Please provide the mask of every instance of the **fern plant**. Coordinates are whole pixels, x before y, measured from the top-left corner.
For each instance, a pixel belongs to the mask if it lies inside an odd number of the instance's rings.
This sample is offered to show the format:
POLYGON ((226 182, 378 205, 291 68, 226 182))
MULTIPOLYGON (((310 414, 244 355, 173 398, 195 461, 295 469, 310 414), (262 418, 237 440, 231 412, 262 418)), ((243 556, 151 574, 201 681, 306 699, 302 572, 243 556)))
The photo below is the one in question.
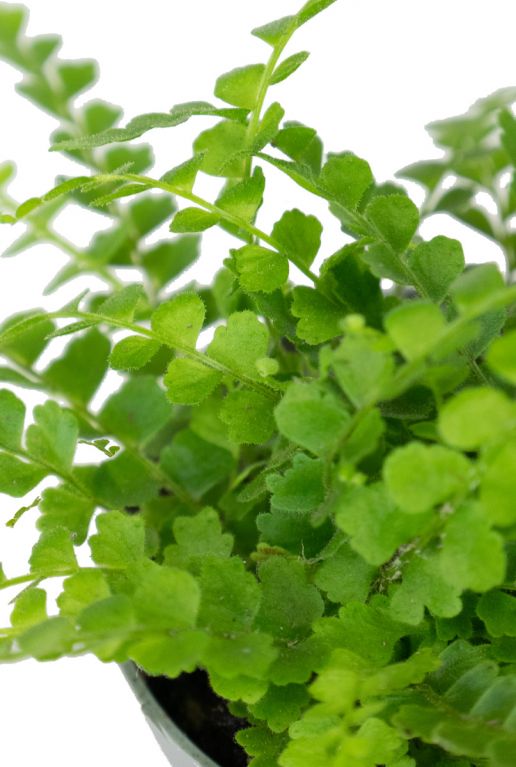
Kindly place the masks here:
POLYGON ((103 661, 133 661, 148 674, 174 677, 201 667, 214 690, 244 722, 237 738, 254 767, 335 767, 514 766, 516 750, 516 386, 515 269, 516 159, 515 88, 504 89, 478 102, 464 115, 429 126, 443 157, 413 165, 398 174, 422 185, 427 194, 420 211, 400 183, 377 184, 369 164, 349 151, 325 155, 316 129, 284 118, 284 109, 269 99, 269 88, 293 75, 308 53, 283 54, 295 31, 335 1, 309 0, 299 12, 253 30, 269 49, 269 59, 224 73, 215 84, 216 105, 196 101, 120 123, 121 109, 98 100, 74 101, 96 78, 94 62, 60 60, 57 36, 26 37, 26 9, 0 3, 0 56, 24 73, 18 90, 59 121, 51 146, 84 166, 80 176, 59 179, 54 189, 19 204, 8 193, 14 166, 5 162, 0 171, 2 223, 26 226, 5 254, 14 256, 35 243, 50 242, 70 257, 46 289, 48 293, 87 273, 101 278, 106 288, 80 295, 57 311, 30 310, 5 320, 0 333, 1 380, 8 386, 0 391, 0 492, 25 500, 17 515, 38 513, 38 535, 26 573, 1 575, 0 588, 15 596, 10 625, 0 629, 0 658, 4 663, 32 657, 42 661, 91 652, 103 661), (505 274, 493 263, 467 267, 460 242, 440 235, 425 242, 417 232, 422 218, 443 210, 501 245, 507 260, 505 274), (195 138, 192 157, 155 179, 149 145, 131 142, 155 128, 170 128, 198 116, 218 119, 195 138), (210 285, 174 285, 200 254, 199 233, 217 225, 235 244, 210 285), (281 211, 271 231, 260 228, 259 214, 271 165, 306 191, 306 208, 281 211), (81 249, 54 230, 54 217, 70 202, 103 212, 109 222, 81 249), (326 201, 344 233, 334 252, 312 266, 320 250, 322 225, 310 212, 311 194, 326 201), (110 367, 122 374, 100 409, 89 405, 110 367), (21 387, 48 394, 26 427, 21 387), (221 179, 220 193, 213 202, 195 192, 198 173, 221 179), (41 353, 61 335, 69 341, 50 363, 37 364, 41 353), (56 606, 47 605, 46 585, 52 579, 63 579, 56 606), (166 222, 172 234, 151 245, 146 236, 166 222), (79 565, 75 548, 88 542, 91 563, 79 565), (88 462, 74 463, 77 443, 89 445, 88 462), (496 214, 480 207, 478 192, 490 194, 496 214), (308 279, 300 286, 288 279, 293 265, 308 279), (212 329, 212 341, 198 341, 202 331, 212 329))

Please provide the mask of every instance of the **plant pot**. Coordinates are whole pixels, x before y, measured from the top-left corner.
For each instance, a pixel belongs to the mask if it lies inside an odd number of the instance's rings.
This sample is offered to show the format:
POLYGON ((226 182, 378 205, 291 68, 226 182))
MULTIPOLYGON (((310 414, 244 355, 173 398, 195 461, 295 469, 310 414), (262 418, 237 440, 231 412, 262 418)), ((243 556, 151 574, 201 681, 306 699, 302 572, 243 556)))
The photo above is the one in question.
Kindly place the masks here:
POLYGON ((145 717, 156 739, 172 767, 240 767, 248 762, 243 750, 234 743, 234 732, 246 726, 246 722, 233 717, 227 710, 226 704, 211 691, 206 677, 201 671, 191 675, 183 675, 177 681, 161 677, 147 677, 132 661, 120 665, 121 670, 139 702, 145 717), (169 711, 178 711, 176 724, 169 711))

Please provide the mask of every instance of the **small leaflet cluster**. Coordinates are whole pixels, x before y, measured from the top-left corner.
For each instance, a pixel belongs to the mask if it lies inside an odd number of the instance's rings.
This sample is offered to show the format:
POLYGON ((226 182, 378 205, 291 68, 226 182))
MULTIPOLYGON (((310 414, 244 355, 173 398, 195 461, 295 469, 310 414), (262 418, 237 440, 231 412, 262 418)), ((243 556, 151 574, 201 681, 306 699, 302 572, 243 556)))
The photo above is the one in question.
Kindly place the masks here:
POLYGON ((398 176, 421 184, 427 195, 420 211, 399 183, 377 184, 369 164, 349 151, 326 155, 316 129, 284 118, 284 109, 266 98, 308 59, 305 51, 282 57, 292 34, 335 0, 309 0, 298 13, 253 30, 270 48, 268 63, 247 65, 220 76, 214 87, 219 106, 197 101, 137 117, 121 128, 121 109, 98 100, 73 101, 96 79, 95 63, 58 58, 59 37, 26 37, 26 9, 0 3, 0 56, 23 72, 18 90, 59 121, 52 146, 83 165, 83 176, 59 179, 52 191, 18 205, 8 193, 13 164, 0 165, 1 222, 26 226, 4 255, 15 256, 36 243, 48 242, 70 257, 45 292, 89 273, 103 280, 106 289, 83 295, 52 314, 35 309, 5 320, 0 331, 0 492, 24 500, 10 527, 24 514, 36 514, 39 533, 26 574, 0 574, 0 589, 18 587, 9 627, 0 628, 0 661, 45 660, 91 652, 104 662, 132 660, 149 674, 172 677, 201 667, 234 714, 249 722, 236 736, 253 767, 477 767, 512 767, 516 752, 516 379, 515 270, 516 156, 515 89, 504 89, 478 102, 464 115, 428 126, 443 157, 407 167, 398 176), (149 145, 131 142, 153 128, 168 128, 204 115, 219 120, 194 140, 192 157, 158 179, 146 174, 153 161, 149 145), (505 253, 507 279, 494 263, 466 266, 460 242, 440 235, 426 242, 418 233, 420 223, 435 212, 448 213, 497 243, 505 253), (237 243, 210 285, 174 283, 200 255, 200 233, 217 225, 237 243), (307 191, 306 208, 283 211, 270 231, 260 229, 257 221, 271 165, 307 191), (54 216, 69 202, 100 210, 109 222, 80 249, 53 229, 54 216), (310 210, 310 194, 325 199, 344 232, 340 247, 314 272, 323 227, 310 210), (221 178, 221 192, 213 203, 193 192, 199 172, 221 178), (98 409, 90 405, 109 368, 121 372, 122 382, 98 409), (29 426, 19 389, 38 389, 49 397, 35 408, 29 426), (56 336, 71 336, 63 351, 43 368, 37 361, 56 336), (64 579, 56 608, 47 613, 46 581, 64 579), (166 221, 172 234, 150 245, 146 237, 166 221), (90 446, 91 463, 73 463, 78 443, 90 446), (87 542, 92 564, 79 566, 75 548, 87 542), (291 265, 302 271, 309 286, 289 282, 291 265), (495 213, 480 207, 478 193, 489 194, 495 213), (123 270, 137 267, 142 282, 128 282, 123 270), (198 342, 202 330, 216 327, 209 345, 198 342), (35 496, 47 476, 55 481, 35 496))

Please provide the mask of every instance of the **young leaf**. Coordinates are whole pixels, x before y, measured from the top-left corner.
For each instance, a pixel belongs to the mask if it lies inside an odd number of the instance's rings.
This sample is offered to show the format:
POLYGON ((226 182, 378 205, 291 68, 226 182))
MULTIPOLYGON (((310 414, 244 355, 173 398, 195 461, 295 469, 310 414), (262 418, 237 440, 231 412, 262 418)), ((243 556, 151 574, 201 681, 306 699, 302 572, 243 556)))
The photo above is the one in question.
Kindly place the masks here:
POLYGON ((440 412, 438 425, 440 433, 445 441, 454 447, 466 450, 474 450, 484 445, 487 441, 496 439, 513 423, 516 416, 513 402, 500 391, 485 387, 464 389, 446 402, 440 412))
POLYGON ((384 322, 387 332, 407 360, 417 359, 434 349, 438 345, 439 339, 447 326, 443 315, 437 306, 427 301, 412 301, 409 303, 405 303, 391 311, 386 317, 384 322))
POLYGON ((345 311, 332 303, 323 295, 313 288, 305 286, 296 286, 293 291, 293 302, 291 308, 292 314, 299 319, 296 328, 296 335, 311 345, 317 345, 333 338, 341 334, 340 322, 344 315, 345 311))
POLYGON ((264 64, 257 64, 235 69, 222 75, 217 79, 214 92, 216 96, 224 101, 237 107, 252 110, 256 104, 265 69, 264 64))
POLYGON ((192 517, 180 516, 173 522, 173 530, 176 543, 168 546, 165 552, 165 558, 166 564, 178 566, 193 565, 201 566, 210 557, 225 558, 231 555, 234 540, 232 535, 222 531, 222 526, 219 516, 213 508, 205 508, 192 517))
POLYGON ((81 545, 86 539, 91 518, 95 509, 95 504, 93 500, 80 494, 72 485, 61 485, 56 487, 45 488, 41 496, 39 507, 41 514, 37 522, 38 529, 44 532, 60 528, 68 530, 71 534, 74 545, 81 545))
POLYGON ((133 598, 133 602, 138 622, 152 630, 176 630, 194 627, 196 620, 200 602, 200 589, 194 577, 185 571, 170 567, 164 567, 154 563, 142 571, 133 598))
POLYGON ((317 587, 326 593, 329 600, 336 603, 346 604, 350 601, 366 601, 376 569, 369 564, 347 544, 343 544, 333 555, 324 560, 317 570, 313 581, 317 587))
POLYGON ((47 618, 46 602, 47 594, 43 589, 36 588, 32 588, 28 590, 22 591, 16 599, 10 618, 11 623, 14 628, 20 629, 24 629, 37 624, 46 620, 47 618))
POLYGON ((276 67, 270 79, 270 85, 278 84, 292 75, 306 61, 310 54, 306 51, 301 51, 286 58, 276 67))
POLYGON ((289 266, 287 258, 280 253, 257 245, 247 245, 237 250, 233 250, 232 253, 239 276, 239 281, 242 289, 248 292, 260 292, 270 293, 282 287, 289 277, 289 266))
POLYGON ((121 289, 112 295, 98 307, 98 313, 102 316, 117 320, 132 322, 138 305, 145 299, 145 293, 142 285, 138 284, 133 284, 121 289))
POLYGON ((123 568, 134 563, 141 561, 144 556, 145 540, 145 533, 143 519, 137 516, 130 516, 118 511, 111 511, 100 514, 96 519, 97 533, 91 536, 89 540, 93 561, 98 565, 115 568, 123 568))
POLYGON ((106 579, 101 569, 95 570, 81 570, 66 578, 63 584, 63 592, 57 597, 57 602, 61 615, 68 617, 75 617, 84 609, 89 605, 108 597, 110 593, 106 579))
POLYGON ((195 233, 205 231, 218 223, 222 219, 217 213, 211 213, 195 207, 189 207, 177 212, 170 226, 170 231, 177 233, 195 233))
POLYGON ((116 370, 132 371, 137 370, 145 366, 157 353, 160 348, 160 343, 142 336, 134 335, 125 338, 118 342, 113 348, 109 357, 109 363, 110 367, 116 370))
POLYGON ((296 209, 284 213, 279 221, 275 223, 272 232, 272 236, 286 255, 295 263, 301 264, 308 269, 311 265, 319 250, 321 242, 322 225, 315 216, 305 214, 296 209))
POLYGON ((78 567, 71 538, 69 531, 63 528, 56 528, 52 530, 44 531, 37 542, 33 547, 30 559, 30 570, 34 573, 49 573, 56 574, 62 572, 68 572, 78 567))
POLYGON ((322 169, 319 178, 319 184, 325 195, 330 199, 334 200, 347 209, 355 210, 366 192, 374 180, 369 164, 364 160, 350 153, 345 153, 340 155, 330 155, 322 169))
POLYGON ((182 348, 187 347, 195 347, 196 342, 203 325, 205 314, 205 307, 200 297, 192 293, 183 293, 158 306, 151 318, 151 325, 154 332, 169 346, 182 348))
POLYGON ((245 126, 233 121, 224 121, 201 133, 194 142, 194 152, 203 154, 201 170, 210 175, 221 176, 228 178, 243 178, 245 157, 247 150, 246 144, 247 134, 245 126))
POLYGON ((217 199, 216 206, 230 214, 250 223, 254 221, 257 212, 262 203, 265 184, 265 180, 262 169, 257 167, 251 177, 227 188, 222 193, 217 199))
POLYGON ((207 351, 208 356, 239 374, 255 379, 259 376, 255 365, 256 361, 267 356, 269 337, 265 325, 260 322, 255 314, 249 311, 235 312, 228 318, 227 325, 218 327, 215 331, 214 337, 207 351))

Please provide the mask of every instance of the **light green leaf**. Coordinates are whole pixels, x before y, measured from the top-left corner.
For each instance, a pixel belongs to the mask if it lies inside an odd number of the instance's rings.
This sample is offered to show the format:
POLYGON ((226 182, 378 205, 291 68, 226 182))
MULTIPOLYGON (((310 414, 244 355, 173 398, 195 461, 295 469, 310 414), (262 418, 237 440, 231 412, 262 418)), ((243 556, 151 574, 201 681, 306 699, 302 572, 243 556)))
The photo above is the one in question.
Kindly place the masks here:
POLYGON ((494 341, 488 351, 486 359, 491 370, 511 384, 516 385, 516 329, 505 334, 494 341))
POLYGON ((436 505, 460 495, 467 490, 471 472, 469 462, 463 455, 448 448, 437 445, 426 445, 416 442, 412 442, 391 452, 384 464, 384 477, 389 493, 403 512, 410 514, 418 514, 426 511, 436 505))
POLYGON ((168 546, 165 552, 165 564, 180 566, 187 565, 200 565, 210 557, 225 558, 230 556, 233 546, 233 536, 228 533, 222 532, 222 525, 219 516, 213 508, 205 508, 192 517, 180 516, 173 522, 173 530, 176 543, 168 546))
POLYGON ((160 348, 160 342, 137 335, 133 335, 123 339, 116 344, 112 350, 109 359, 110 367, 116 370, 132 371, 137 370, 145 366, 157 353, 160 348))
POLYGON ((54 528, 54 529, 43 532, 38 541, 33 547, 29 562, 31 572, 38 573, 54 573, 67 572, 77 568, 77 562, 71 538, 70 532, 63 528, 54 528))
POLYGON ((194 142, 194 152, 203 154, 201 169, 206 173, 210 175, 241 179, 244 174, 245 157, 248 151, 246 144, 247 134, 245 126, 233 121, 224 121, 201 133, 194 142))
POLYGON ((392 249, 396 253, 402 253, 408 246, 417 230, 419 222, 419 213, 413 202, 404 195, 391 194, 386 196, 377 196, 368 205, 366 211, 366 217, 374 227, 380 236, 392 249))
POLYGON ((465 264, 464 255, 461 243, 457 240, 442 236, 437 236, 428 242, 421 243, 407 254, 407 264, 418 283, 423 286, 430 299, 434 301, 442 301, 445 297, 451 284, 463 271, 465 264))
POLYGON ((209 632, 218 635, 231 635, 250 630, 253 624, 259 608, 261 598, 260 587, 255 576, 246 569, 242 560, 237 557, 225 558, 206 558, 201 568, 200 585, 202 595, 198 623, 209 632))
POLYGON ((96 520, 97 533, 90 537, 89 542, 93 560, 97 565, 118 568, 122 568, 140 561, 144 557, 145 541, 144 520, 138 516, 131 516, 118 511, 109 511, 99 515, 96 520))
POLYGON ((150 629, 176 630, 194 627, 196 620, 200 602, 200 588, 192 575, 180 569, 153 564, 141 572, 133 599, 137 620, 142 624, 150 629))
POLYGON ((326 593, 330 601, 343 604, 355 600, 363 603, 367 598, 376 569, 369 564, 347 544, 343 544, 334 554, 323 561, 315 573, 314 582, 317 587, 326 593))
POLYGON ((173 404, 194 405, 198 404, 208 397, 223 378, 220 372, 212 369, 197 360, 182 357, 173 359, 169 365, 164 380, 167 397, 173 404))
POLYGON ((326 196, 342 205, 346 209, 355 210, 359 204, 366 191, 374 181, 370 166, 367 162, 351 153, 344 153, 339 155, 331 154, 322 169, 319 178, 319 184, 326 196))
POLYGON ((485 387, 463 389, 452 398, 448 400, 440 411, 438 425, 440 433, 445 441, 452 446, 467 450, 473 450, 481 447, 487 442, 501 436, 515 422, 516 416, 514 405, 503 392, 485 387))
POLYGON ((335 518, 338 527, 350 536, 350 544, 369 565, 378 566, 388 562, 398 548, 407 543, 420 534, 431 521, 431 513, 414 515, 402 514, 387 492, 385 486, 379 483, 363 487, 350 487, 338 499, 335 505, 335 518))
POLYGON ((277 656, 277 651, 273 646, 273 640, 271 636, 262 633, 254 632, 232 637, 213 637, 206 649, 204 661, 209 673, 214 673, 224 678, 233 679, 237 677, 246 676, 255 679, 263 679, 272 663, 277 656))
POLYGON ((175 167, 165 173, 160 180, 165 183, 169 184, 182 191, 191 192, 193 188, 197 175, 202 163, 202 155, 198 154, 178 166, 175 167))
POLYGON ((290 56, 283 60, 275 69, 270 79, 270 85, 278 84, 286 79, 296 72, 299 67, 306 61, 310 54, 306 51, 301 51, 290 56))
POLYGON ((256 214, 262 203, 265 184, 265 178, 262 169, 256 166, 252 176, 226 188, 217 199, 215 205, 231 215, 250 223, 254 221, 256 214))
POLYGON ((60 610, 60 614, 66 617, 75 617, 90 604, 106 598, 110 595, 110 591, 105 576, 99 568, 98 570, 81 570, 66 578, 63 584, 63 590, 57 599, 57 604, 60 610))
POLYGON ((272 236, 287 256, 296 263, 301 264, 307 268, 310 267, 319 250, 321 242, 322 226, 317 218, 312 215, 307 215, 296 209, 285 212, 279 220, 273 225, 272 236))
POLYGON ((117 320, 132 322, 136 311, 139 304, 145 300, 146 296, 142 285, 138 284, 132 284, 114 293, 105 301, 100 305, 97 311, 100 315, 117 320))
POLYGON ((422 357, 438 345, 439 339, 446 327, 446 321, 440 310, 436 305, 426 301, 415 300, 401 305, 390 312, 386 317, 384 322, 387 332, 406 359, 411 360, 422 357))
POLYGON ((271 504, 273 508, 297 514, 302 514, 314 510, 323 503, 325 496, 324 473, 324 463, 319 459, 313 459, 302 453, 298 453, 292 460, 292 467, 283 474, 269 474, 266 478, 266 487, 272 494, 271 504))
POLYGON ((268 441, 274 432, 275 424, 273 413, 274 402, 268 397, 256 391, 241 389, 236 389, 227 395, 219 412, 220 420, 227 425, 229 438, 239 444, 262 444, 268 441))
POLYGON ((18 629, 24 629, 46 620, 47 616, 46 604, 47 594, 43 589, 35 588, 31 588, 21 592, 17 597, 10 618, 12 626, 18 629))
POLYGON ((296 28, 297 22, 297 18, 294 16, 286 16, 279 19, 256 28, 252 30, 251 34, 261 39, 273 47, 275 47, 282 39, 286 35, 292 30, 296 28))
POLYGON ((348 427, 350 416, 342 402, 318 384, 296 381, 290 384, 283 398, 275 410, 276 423, 281 433, 293 442, 309 450, 317 455, 324 455, 331 452, 342 438, 348 427))
POLYGON ((37 460, 57 471, 67 473, 71 468, 74 456, 79 431, 77 421, 73 415, 59 406, 56 402, 49 400, 43 405, 39 405, 34 408, 34 415, 35 423, 29 426, 26 433, 27 452, 37 460))
POLYGON ((85 607, 77 617, 77 624, 82 634, 107 634, 109 639, 109 633, 116 632, 118 635, 114 641, 116 645, 126 637, 122 636, 126 631, 128 636, 135 622, 135 618, 130 598, 124 594, 117 594, 95 602, 85 607))
POLYGON ((467 589, 483 592, 501 584, 504 578, 506 565, 503 540, 497 533, 490 531, 490 526, 481 506, 477 504, 471 503, 460 508, 450 517, 445 528, 440 556, 443 577, 460 591, 467 589))
POLYGON ((197 260, 200 254, 199 243, 199 238, 191 235, 161 241, 142 254, 142 265, 157 289, 163 287, 181 274, 197 260))
MULTIPOLYGON (((327 359, 333 370, 339 384, 347 396, 356 407, 360 408, 369 403, 378 401, 392 380, 395 368, 393 356, 388 350, 385 338, 379 334, 367 333, 355 334, 349 333, 335 350, 326 352, 327 359)), ((321 354, 321 363, 324 358, 321 354)))
POLYGON ((38 529, 45 532, 58 528, 64 528, 70 532, 75 545, 80 545, 85 541, 90 521, 96 506, 92 499, 79 493, 76 488, 70 485, 61 485, 56 487, 44 488, 39 505, 41 515, 37 522, 38 529))
POLYGON ((39 483, 50 472, 41 466, 29 462, 23 461, 7 453, 0 452, 0 493, 4 493, 14 497, 23 497, 39 483))
POLYGON ((243 290, 250 292, 260 291, 270 293, 282 287, 289 277, 289 266, 287 258, 281 253, 255 245, 247 245, 237 250, 233 250, 232 253, 239 276, 239 281, 243 290))
POLYGON ((75 640, 73 626, 65 617, 51 617, 43 622, 39 623, 25 631, 17 640, 22 651, 38 660, 52 660, 67 654, 70 650, 75 640))
POLYGON ((193 672, 202 659, 209 638, 205 633, 193 630, 188 630, 174 636, 150 636, 138 642, 131 644, 128 650, 129 657, 148 674, 152 676, 164 676, 173 679, 183 673, 193 672))
POLYGON ((344 307, 340 308, 335 305, 319 292, 313 288, 305 286, 296 286, 293 291, 293 302, 291 308, 292 314, 300 319, 296 327, 296 334, 303 340, 312 345, 316 345, 324 342, 341 334, 340 322, 345 313, 344 307))
POLYGON ((205 314, 205 309, 202 299, 194 293, 183 293, 159 305, 151 317, 151 326, 154 332, 169 346, 182 348, 187 347, 195 347, 196 342, 203 325, 205 314))
POLYGON ((303 25, 320 13, 333 4, 337 0, 308 0, 302 7, 300 11, 296 15, 297 28, 303 25))
POLYGON ((488 263, 470 267, 453 282, 450 288, 450 294, 456 306, 460 313, 471 313, 480 314, 485 303, 492 295, 502 291, 505 285, 503 277, 495 263, 488 263))
POLYGON ((256 379, 259 375, 255 365, 256 361, 267 356, 269 335, 265 325, 259 321, 258 317, 251 311, 234 312, 228 319, 226 326, 220 326, 215 331, 214 337, 207 351, 207 355, 236 373, 256 379))
POLYGON ((516 523, 516 505, 514 501, 516 497, 516 475, 514 471, 516 464, 516 440, 506 439, 486 454, 481 478, 480 491, 480 497, 487 516, 495 525, 504 526, 509 526, 516 523))
POLYGON ((256 703, 250 707, 251 715, 257 719, 266 721, 269 728, 276 733, 282 732, 300 717, 302 711, 307 705, 309 701, 309 696, 305 686, 292 684, 280 687, 271 685, 265 695, 256 703))
POLYGON ((20 449, 24 426, 25 414, 25 405, 15 394, 6 389, 0 390, 0 446, 16 451, 20 449))
POLYGON ((216 97, 232 105, 246 109, 253 110, 256 104, 265 68, 264 64, 256 64, 235 69, 222 75, 217 79, 214 92, 216 97))
POLYGON ((52 388, 74 399, 78 399, 82 404, 87 404, 96 392, 107 370, 110 347, 110 342, 99 330, 92 328, 83 335, 70 343, 62 356, 51 363, 43 373, 43 378, 52 388))
POLYGON ((396 619, 415 626, 423 620, 425 605, 433 615, 445 618, 449 618, 459 614, 462 606, 459 596, 461 589, 455 586, 448 581, 443 572, 440 559, 435 555, 415 555, 403 570, 401 584, 393 587, 391 595, 390 606, 391 614, 396 619))
POLYGON ((171 409, 164 392, 158 385, 155 379, 150 376, 139 376, 129 380, 116 392, 109 397, 104 404, 98 416, 100 421, 108 433, 132 443, 143 443, 159 430, 167 424, 171 417, 171 409))
POLYGON ((193 233, 205 231, 218 223, 222 219, 218 214, 209 212, 196 207, 189 207, 177 212, 170 226, 170 231, 177 233, 193 233))
POLYGON ((101 500, 105 507, 119 509, 127 506, 132 507, 138 506, 154 498, 159 493, 160 483, 150 465, 131 452, 121 451, 114 458, 103 462, 93 475, 91 479, 91 485, 94 495, 101 500))

